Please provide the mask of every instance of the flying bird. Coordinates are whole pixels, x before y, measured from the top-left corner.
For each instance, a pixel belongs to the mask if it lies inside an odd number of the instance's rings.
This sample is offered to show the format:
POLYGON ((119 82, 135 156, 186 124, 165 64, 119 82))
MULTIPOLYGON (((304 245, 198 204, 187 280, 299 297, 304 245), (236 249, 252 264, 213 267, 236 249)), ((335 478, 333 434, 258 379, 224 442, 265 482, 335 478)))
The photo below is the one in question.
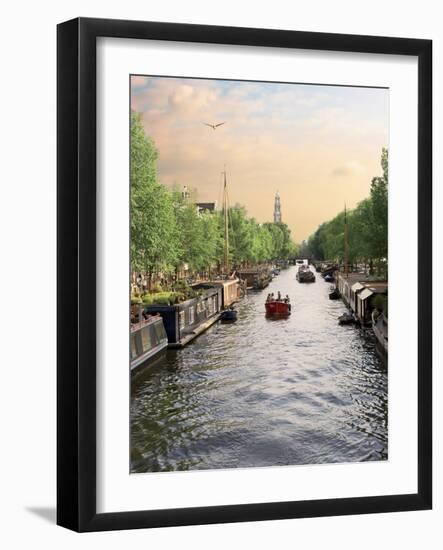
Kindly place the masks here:
POLYGON ((227 122, 221 122, 223 123, 213 124, 207 123, 203 123, 203 124, 208 126, 212 128, 214 130, 216 130, 216 128, 226 123, 227 122))

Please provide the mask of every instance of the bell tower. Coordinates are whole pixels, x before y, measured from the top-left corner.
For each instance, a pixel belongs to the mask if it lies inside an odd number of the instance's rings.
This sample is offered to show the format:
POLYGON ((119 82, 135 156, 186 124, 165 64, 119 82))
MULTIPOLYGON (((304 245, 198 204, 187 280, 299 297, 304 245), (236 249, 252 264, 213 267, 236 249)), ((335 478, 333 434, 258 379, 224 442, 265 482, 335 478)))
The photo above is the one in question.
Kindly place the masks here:
POLYGON ((274 223, 281 223, 282 219, 281 212, 281 208, 280 197, 278 191, 277 191, 275 195, 274 208, 274 223))

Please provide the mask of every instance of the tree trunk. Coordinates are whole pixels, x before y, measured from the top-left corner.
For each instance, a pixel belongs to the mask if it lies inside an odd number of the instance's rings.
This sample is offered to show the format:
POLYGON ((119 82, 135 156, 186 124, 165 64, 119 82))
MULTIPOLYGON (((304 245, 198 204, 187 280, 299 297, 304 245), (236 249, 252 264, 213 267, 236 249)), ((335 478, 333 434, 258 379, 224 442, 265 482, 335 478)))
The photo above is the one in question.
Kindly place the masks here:
POLYGON ((148 292, 151 292, 152 284, 153 269, 154 268, 150 267, 148 269, 147 275, 148 273, 148 292))

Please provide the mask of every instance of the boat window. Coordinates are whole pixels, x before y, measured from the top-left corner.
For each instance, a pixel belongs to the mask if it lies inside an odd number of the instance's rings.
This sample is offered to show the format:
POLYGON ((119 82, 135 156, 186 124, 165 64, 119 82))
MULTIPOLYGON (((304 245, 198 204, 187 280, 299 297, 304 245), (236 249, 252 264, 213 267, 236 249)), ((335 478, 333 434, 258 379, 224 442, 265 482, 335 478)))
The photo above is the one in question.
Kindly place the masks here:
POLYGON ((152 340, 151 335, 149 329, 149 327, 144 327, 141 332, 142 338, 142 342, 143 352, 145 352, 151 349, 152 347, 152 340))
POLYGON ((189 311, 189 324, 193 324, 195 320, 195 311, 194 306, 191 306, 188 311, 189 311))
POLYGON ((166 338, 166 335, 164 327, 162 322, 157 322, 159 323, 155 323, 155 330, 158 340, 159 341, 160 341, 165 338, 166 338))
POLYGON ((159 339, 157 335, 157 333, 155 329, 155 323, 154 323, 149 326, 150 338, 152 345, 152 347, 154 347, 159 344, 159 339))
POLYGON ((138 356, 136 341, 136 334, 132 334, 134 335, 131 335, 131 359, 133 359, 138 356))
POLYGON ((185 326, 185 311, 180 311, 179 314, 179 325, 180 329, 183 329, 185 326))

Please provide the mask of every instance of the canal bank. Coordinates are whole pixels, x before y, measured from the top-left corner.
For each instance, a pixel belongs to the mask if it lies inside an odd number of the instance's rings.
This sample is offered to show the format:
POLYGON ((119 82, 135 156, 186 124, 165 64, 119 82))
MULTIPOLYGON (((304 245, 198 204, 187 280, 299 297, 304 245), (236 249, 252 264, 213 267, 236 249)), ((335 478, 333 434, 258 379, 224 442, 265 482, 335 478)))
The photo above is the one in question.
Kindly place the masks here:
POLYGON ((346 309, 341 301, 330 301, 328 297, 330 285, 320 278, 312 285, 301 285, 295 280, 296 268, 291 267, 272 280, 266 291, 249 293, 238 305, 239 320, 233 325, 215 324, 183 350, 169 350, 154 367, 141 374, 132 386, 131 411, 131 472, 222 468, 383 460, 387 458, 387 372, 376 353, 374 339, 364 337, 356 327, 338 327, 337 319, 346 309), (280 291, 290 296, 293 309, 290 318, 274 320, 266 318, 264 304, 267 293, 280 291))

